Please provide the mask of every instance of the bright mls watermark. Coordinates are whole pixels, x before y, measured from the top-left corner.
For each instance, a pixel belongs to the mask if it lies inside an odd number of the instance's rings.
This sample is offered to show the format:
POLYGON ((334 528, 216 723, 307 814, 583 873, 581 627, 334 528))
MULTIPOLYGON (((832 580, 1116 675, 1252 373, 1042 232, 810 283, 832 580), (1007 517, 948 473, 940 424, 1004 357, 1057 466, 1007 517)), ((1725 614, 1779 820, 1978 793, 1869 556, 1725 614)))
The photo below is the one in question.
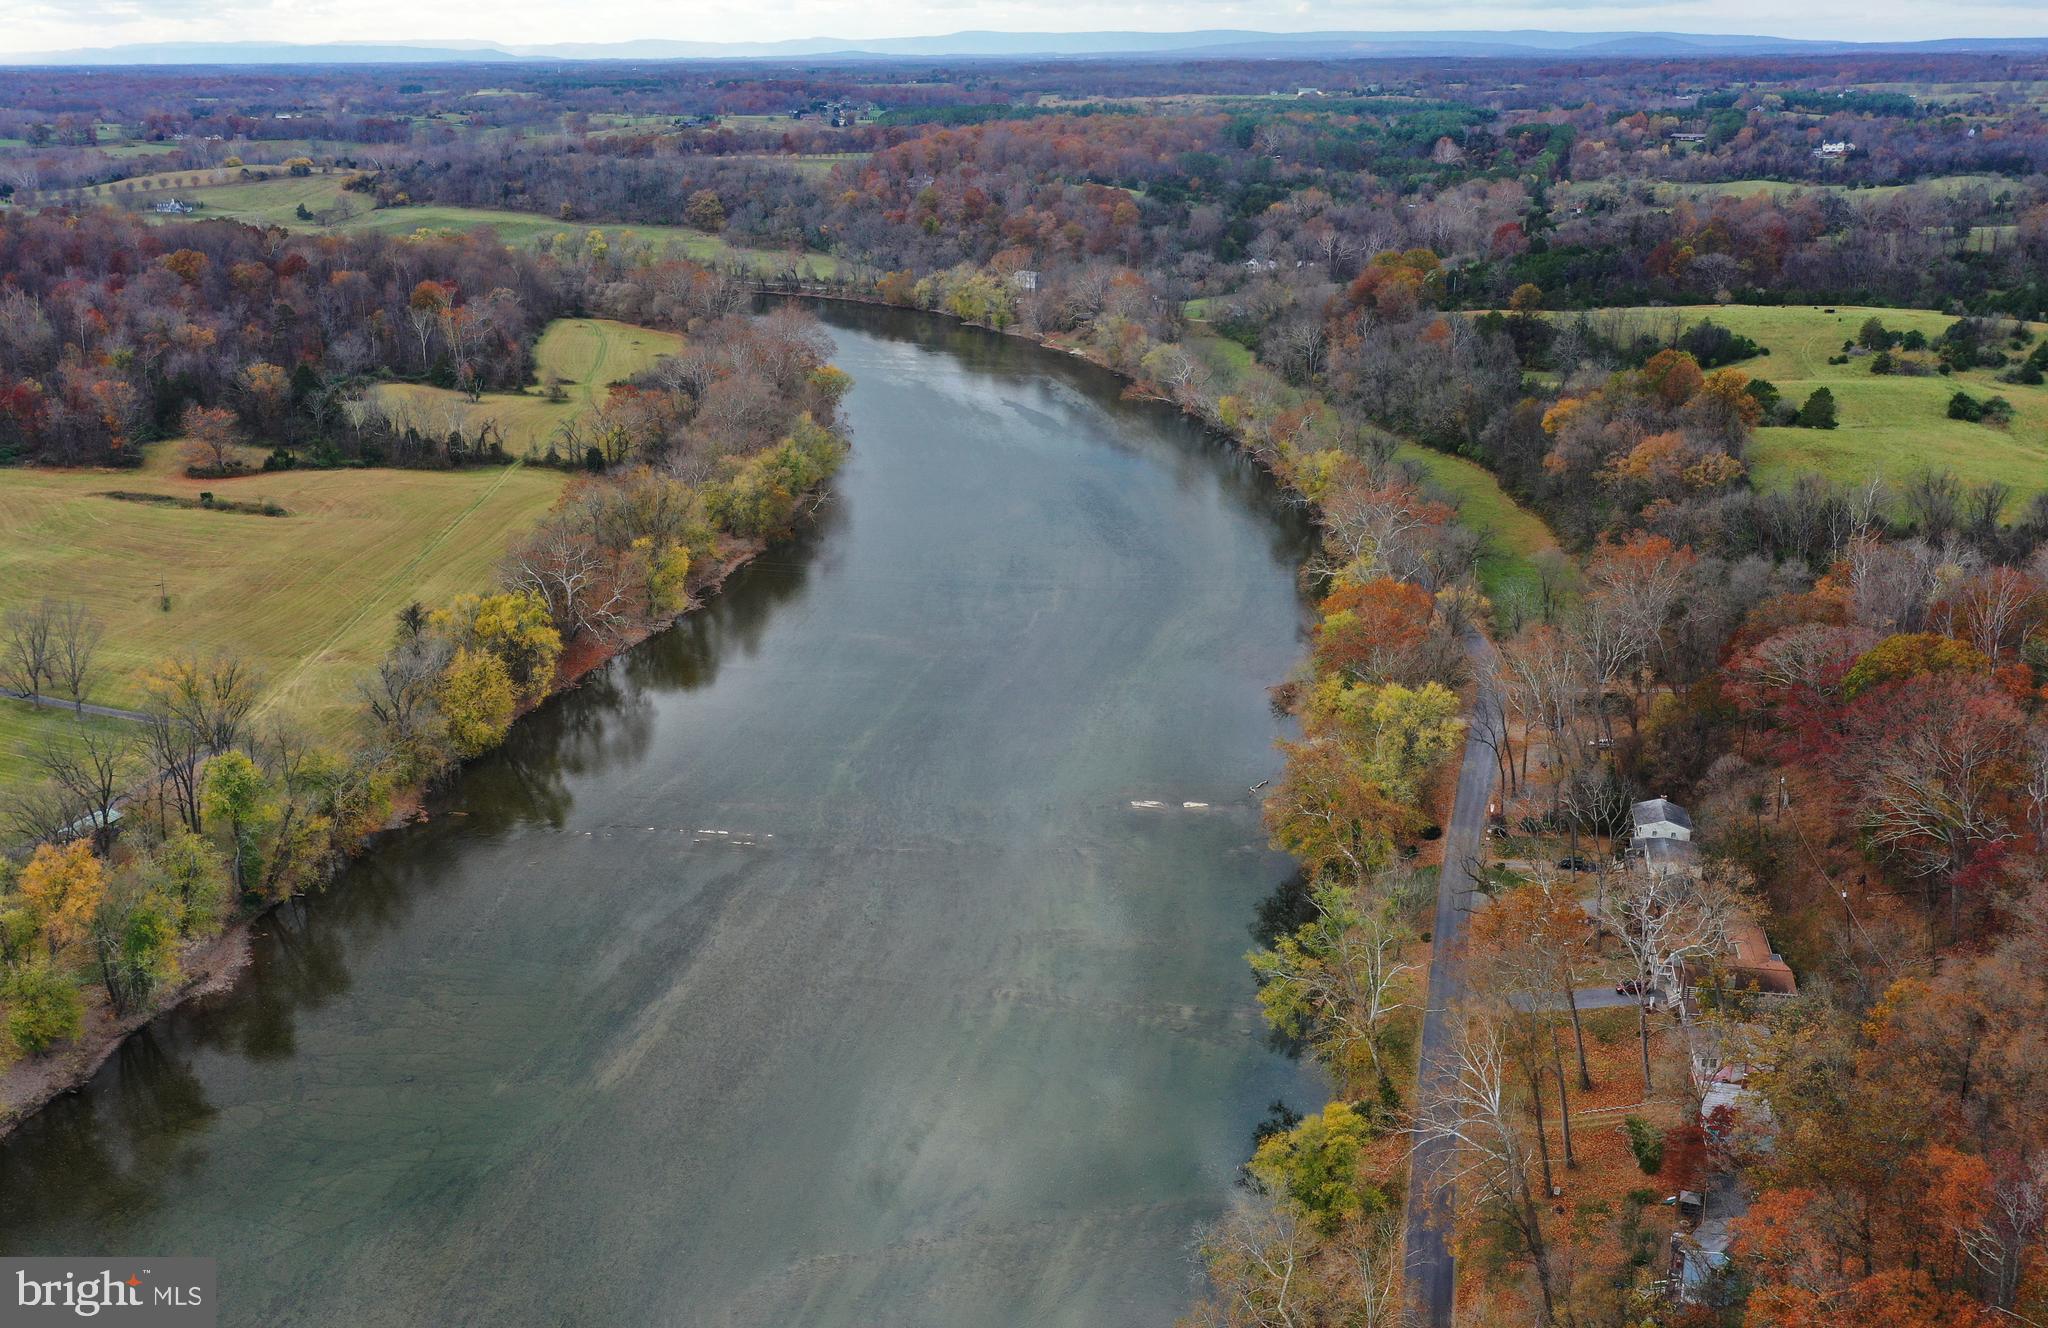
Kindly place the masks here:
POLYGON ((89 1321, 131 1328, 213 1328, 217 1323, 216 1260, 206 1258, 0 1258, 0 1328, 36 1328, 89 1321))

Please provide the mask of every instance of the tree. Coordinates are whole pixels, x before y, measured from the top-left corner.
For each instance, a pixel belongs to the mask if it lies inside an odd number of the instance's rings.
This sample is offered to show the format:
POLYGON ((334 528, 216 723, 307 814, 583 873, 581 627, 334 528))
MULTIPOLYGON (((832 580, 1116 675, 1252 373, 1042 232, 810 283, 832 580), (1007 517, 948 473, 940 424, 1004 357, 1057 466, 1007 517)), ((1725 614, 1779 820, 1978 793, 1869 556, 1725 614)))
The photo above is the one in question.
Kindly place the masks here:
POLYGON ((1882 684, 1937 673, 1989 673, 1992 663, 1987 655, 1965 642, 1937 633, 1901 633, 1886 638, 1858 657, 1840 682, 1844 699, 1852 701, 1872 688, 1882 684))
POLYGON ((1688 963, 1703 962, 1727 951, 1729 930, 1743 905, 1724 872, 1658 868, 1638 861, 1622 874, 1601 900, 1601 919, 1630 956, 1639 988, 1637 1007, 1644 1091, 1652 1089, 1648 1016, 1651 1005, 1661 995, 1675 1002, 1681 998, 1684 968, 1688 963))
POLYGON ((1254 951, 1248 958, 1260 981, 1259 1000, 1268 1024, 1286 1036, 1307 1039, 1347 1093, 1356 1092, 1368 1077, 1384 1094, 1395 1092, 1387 1063, 1388 1024, 1399 1012, 1412 1008, 1419 965, 1402 957, 1411 937, 1386 902, 1361 908, 1356 887, 1326 881, 1311 892, 1317 916, 1292 934, 1277 938, 1271 950, 1254 951))
POLYGON ((607 637, 626 626, 634 588, 619 574, 619 565, 587 536, 551 522, 516 545, 508 555, 501 575, 514 591, 533 595, 544 605, 561 641, 587 634, 607 637))
POLYGON ((1837 427, 1837 406, 1832 392, 1827 387, 1820 387, 1810 394, 1798 412, 1796 419, 1798 426, 1807 428, 1830 429, 1837 427))
POLYGON ((1413 658, 1428 635, 1436 610, 1434 598, 1420 586, 1385 576, 1340 584, 1322 601, 1314 637, 1315 665, 1319 674, 1339 673, 1361 682, 1412 681, 1413 658))
POLYGON ((75 712, 82 713, 83 699, 97 674, 96 664, 98 648, 103 632, 103 623, 83 605, 73 601, 64 601, 55 605, 50 614, 49 660, 48 673, 54 686, 60 689, 73 700, 75 712))
POLYGON ((432 367, 431 352, 431 337, 441 325, 444 312, 453 304, 455 289, 452 283, 424 280, 415 285, 407 301, 407 318, 419 345, 420 365, 422 373, 432 367))
POLYGON ((106 869, 87 840, 75 840, 63 845, 44 844, 37 849, 21 873, 17 888, 34 916, 52 958, 84 939, 105 895, 107 883, 106 869))
POLYGON ((1197 1234, 1198 1250, 1214 1291, 1205 1322, 1224 1328, 1307 1328, 1321 1320, 1319 1308, 1330 1294, 1317 1274, 1313 1260, 1318 1241, 1313 1227, 1293 1204, 1251 1195, 1239 1195, 1221 1221, 1197 1234))
POLYGON ((2010 788, 2018 779, 2026 732, 2024 719, 2009 697, 1983 679, 1933 672, 1865 694, 1847 719, 1855 740, 1837 768, 1856 790, 1860 821, 1877 845, 1903 856, 1914 874, 1934 883, 1946 882, 1950 936, 1960 936, 1960 898, 1967 869, 1983 852, 2015 838, 2005 810, 2010 788))
POLYGON ((454 648, 442 638, 416 633, 403 638, 381 659, 373 676, 357 684, 365 708, 389 747, 413 761, 431 765, 444 725, 436 702, 441 677, 454 648))
POLYGON ((514 685, 504 662, 497 656, 486 651, 458 648, 441 676, 435 700, 446 721, 449 736, 459 757, 469 758, 488 750, 502 740, 517 710, 514 685))
POLYGON ((134 744, 123 738, 86 729, 73 743, 49 743, 37 758, 45 774, 62 789, 70 804, 81 809, 83 818, 89 818, 94 827, 103 832, 113 824, 113 811, 133 779, 134 744))
POLYGON ((202 796, 203 814, 207 820, 224 823, 232 854, 230 859, 233 880, 237 890, 246 890, 249 864, 259 855, 257 837, 266 817, 266 780, 252 759, 243 751, 226 751, 212 758, 206 765, 202 796))
POLYGON ((222 407, 208 407, 193 403, 186 407, 181 421, 184 434, 183 457, 189 469, 209 475, 220 475, 228 472, 241 439, 235 413, 222 407))
POLYGON ((210 935, 218 926, 228 904, 228 872, 217 851, 203 837, 182 829, 174 829, 149 856, 141 868, 152 889, 172 902, 181 934, 196 936, 210 935))
POLYGON ((714 234, 723 229, 726 223, 726 213, 719 195, 715 190, 701 189, 691 194, 685 208, 685 222, 696 229, 714 234))
POLYGON ((1592 1086, 1576 990, 1596 961, 1589 918, 1568 891, 1558 889, 1545 877, 1499 894, 1472 922, 1472 946, 1487 957, 1480 970, 1502 976, 1509 990, 1526 996, 1529 1004, 1559 1002, 1568 1010, 1574 1034, 1580 1090, 1589 1092, 1592 1086))
POLYGON ((1256 1179, 1297 1207, 1323 1237, 1333 1236, 1349 1221, 1386 1207, 1386 1195, 1377 1187, 1363 1183, 1360 1173, 1363 1149, 1376 1135, 1370 1121, 1347 1103, 1335 1100, 1291 1130, 1270 1134, 1258 1147, 1248 1168, 1256 1179))
POLYGON ((1529 1146, 1509 1091, 1509 1057, 1501 1030, 1484 1019, 1468 1019, 1444 1058, 1441 1090, 1422 1101, 1413 1130, 1420 1142, 1449 1145, 1451 1161, 1435 1171, 1431 1182, 1468 1195, 1514 1236, 1533 1263, 1543 1304, 1544 1323, 1555 1323, 1557 1316, 1557 1275, 1544 1222, 1546 1196, 1537 1194, 1529 1146))
POLYGON ((1396 835, 1418 823, 1418 813, 1389 797, 1362 773, 1340 742, 1332 738, 1312 739, 1296 744, 1280 744, 1287 759, 1286 770, 1269 795, 1264 806, 1265 823, 1276 847, 1296 855, 1315 876, 1331 875, 1358 882, 1390 860, 1396 835))
POLYGON ((159 662, 142 677, 147 698, 145 731, 150 757, 159 774, 160 788, 172 794, 178 816, 194 834, 203 832, 200 781, 206 759, 233 746, 256 700, 257 683, 253 674, 237 660, 221 654, 205 664, 192 657, 174 657, 159 662))
POLYGON ((53 680, 51 648, 53 601, 45 600, 34 607, 11 609, 0 622, 0 686, 33 699, 39 699, 45 686, 53 680))
POLYGON ((548 602, 537 590, 527 589, 485 596, 465 595, 431 617, 432 626, 458 648, 486 651, 500 658, 522 699, 531 702, 545 695, 552 685, 564 641, 551 619, 548 602))
POLYGON ((177 954, 178 929, 175 907, 161 895, 149 890, 133 876, 125 876, 109 891, 92 921, 91 940, 103 986, 117 1018, 142 1007, 160 986, 174 979, 178 973, 177 954))
POLYGON ((0 998, 6 1005, 5 1031, 12 1043, 31 1053, 40 1053, 59 1042, 77 1037, 82 1028, 84 1008, 75 980, 48 961, 35 961, 21 966, 0 980, 0 998))
POLYGON ((1411 804, 1420 800, 1423 782, 1443 761, 1458 751, 1465 731, 1458 695, 1439 682, 1430 681, 1412 689, 1393 682, 1377 689, 1365 717, 1370 727, 1370 740, 1366 747, 1366 772, 1394 797, 1411 804))

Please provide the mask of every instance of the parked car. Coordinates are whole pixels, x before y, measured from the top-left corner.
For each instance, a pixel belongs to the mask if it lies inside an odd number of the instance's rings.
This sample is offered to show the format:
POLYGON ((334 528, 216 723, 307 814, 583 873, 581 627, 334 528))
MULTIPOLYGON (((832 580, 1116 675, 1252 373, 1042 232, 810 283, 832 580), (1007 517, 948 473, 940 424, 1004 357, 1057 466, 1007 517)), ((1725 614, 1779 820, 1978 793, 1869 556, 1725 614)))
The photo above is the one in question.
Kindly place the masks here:
POLYGON ((1637 996, 1644 994, 1647 985, 1639 979, 1630 978, 1616 984, 1615 989, 1616 995, 1637 996))
POLYGON ((1594 860, 1582 856, 1570 855, 1559 860, 1557 865, 1560 870, 1578 872, 1588 872, 1598 870, 1598 865, 1594 860))

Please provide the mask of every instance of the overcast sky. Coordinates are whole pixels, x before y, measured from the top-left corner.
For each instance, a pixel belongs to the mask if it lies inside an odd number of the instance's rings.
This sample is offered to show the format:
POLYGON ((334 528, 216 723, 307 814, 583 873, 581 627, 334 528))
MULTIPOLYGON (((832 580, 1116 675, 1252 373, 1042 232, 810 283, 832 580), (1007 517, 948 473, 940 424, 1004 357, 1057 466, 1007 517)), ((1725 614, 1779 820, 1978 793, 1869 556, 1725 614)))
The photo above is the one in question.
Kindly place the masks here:
POLYGON ((815 0, 706 0, 686 5, 656 0, 608 0, 601 4, 565 4, 558 0, 175 0, 5 0, 8 21, 0 27, 0 53, 161 41, 279 40, 299 42, 467 39, 516 44, 661 38, 747 41, 816 36, 852 38, 938 34, 967 29, 1038 31, 1133 30, 1171 31, 1223 27, 1269 30, 1512 28, 1710 32, 1869 40, 2048 35, 2048 2, 2031 0, 1907 3, 1903 0, 1692 0, 1584 5, 1558 0, 1503 4, 1490 0, 1438 0, 1430 5, 1284 0, 1150 0, 903 0, 884 6, 815 0))

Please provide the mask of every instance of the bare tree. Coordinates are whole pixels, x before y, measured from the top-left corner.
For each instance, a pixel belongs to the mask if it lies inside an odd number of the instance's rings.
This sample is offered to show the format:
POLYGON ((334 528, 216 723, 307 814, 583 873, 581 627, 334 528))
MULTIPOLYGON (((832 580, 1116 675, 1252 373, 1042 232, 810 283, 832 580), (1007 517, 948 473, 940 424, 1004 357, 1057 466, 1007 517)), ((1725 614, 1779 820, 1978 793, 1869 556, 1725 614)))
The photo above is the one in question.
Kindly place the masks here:
POLYGON ((1315 1234, 1291 1204, 1277 1203, 1263 1195, 1240 1195, 1224 1218, 1198 1234, 1198 1249, 1214 1290, 1211 1304, 1196 1311, 1212 1324, 1249 1328, 1303 1328, 1319 1321, 1310 1265, 1316 1242, 1315 1234))
POLYGON ((135 743, 125 738, 88 732, 75 744, 48 743, 36 759, 46 775, 102 832, 111 824, 114 810, 135 775, 135 743))
POLYGON ((1728 949, 1730 928, 1744 905, 1721 871, 1704 871, 1683 867, 1665 868, 1638 861, 1625 870, 1600 900, 1601 916, 1609 931, 1620 940, 1632 962, 1639 989, 1637 1007, 1643 1079, 1646 1093, 1653 1086, 1649 1049, 1649 1011, 1660 994, 1683 1007, 1683 967, 1724 953, 1728 949))
POLYGON ((10 690, 39 702, 45 686, 51 681, 51 625, 55 610, 53 602, 46 599, 36 606, 11 610, 0 623, 0 681, 10 690))
POLYGON ((358 683, 358 690, 369 713, 388 743, 402 751, 414 751, 422 739, 432 732, 439 714, 434 702, 436 686, 449 654, 447 643, 415 632, 380 660, 374 676, 358 683))
POLYGON ((192 657, 166 659, 144 678, 149 698, 145 731, 149 752, 163 785, 172 793, 180 817, 195 834, 203 830, 198 787, 204 760, 233 748, 256 701, 257 679, 244 664, 230 656, 220 655, 205 664, 192 657))
POLYGON ((1426 1099, 1412 1129, 1420 1142, 1448 1145, 1453 1163, 1437 1169, 1432 1183, 1470 1193, 1520 1240, 1535 1269, 1547 1324, 1556 1322, 1555 1272, 1543 1217, 1547 1195, 1537 1194, 1529 1143, 1524 1136, 1520 1110, 1511 1098, 1508 1051, 1501 1029, 1484 1019, 1470 1019, 1442 1061, 1443 1082, 1438 1093, 1426 1099))
POLYGON ((508 556, 502 574, 510 589, 535 591, 547 605, 552 620, 566 640, 585 632, 607 636, 623 626, 631 607, 629 590, 603 552, 585 537, 551 524, 521 543, 508 556))
POLYGON ((62 689, 73 701, 75 711, 82 711, 83 699, 97 674, 96 665, 97 652, 103 633, 103 623, 84 606, 74 601, 63 601, 52 608, 50 619, 48 671, 54 685, 62 689))

